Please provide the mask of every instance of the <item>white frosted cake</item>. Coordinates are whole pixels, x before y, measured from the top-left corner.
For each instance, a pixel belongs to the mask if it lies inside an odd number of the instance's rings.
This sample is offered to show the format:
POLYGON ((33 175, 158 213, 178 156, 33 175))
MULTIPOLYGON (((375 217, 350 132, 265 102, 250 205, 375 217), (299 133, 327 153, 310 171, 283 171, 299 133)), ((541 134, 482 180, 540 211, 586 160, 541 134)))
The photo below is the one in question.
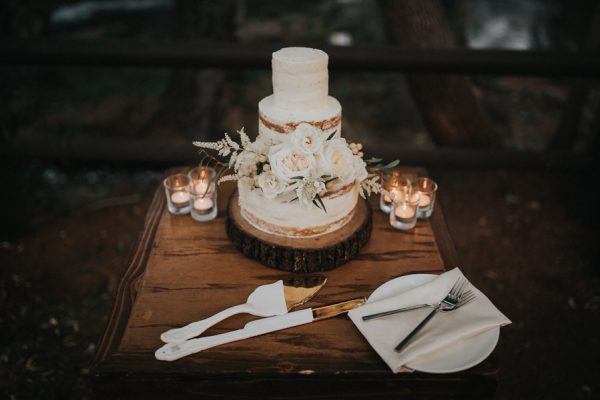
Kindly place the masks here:
MULTIPOLYGON (((273 93, 259 102, 259 140, 263 140, 273 145, 290 142, 292 134, 298 129, 303 130, 309 134, 313 131, 322 138, 323 143, 335 131, 334 138, 341 137, 341 105, 336 99, 328 95, 328 55, 324 52, 316 49, 291 47, 282 49, 274 53, 272 59, 272 71, 273 93)), ((350 220, 357 204, 358 194, 354 176, 348 176, 349 179, 332 181, 320 195, 326 211, 310 203, 299 207, 296 201, 282 201, 265 198, 261 190, 256 190, 244 180, 240 180, 238 184, 242 214, 247 221, 257 228, 272 233, 287 236, 306 237, 324 234, 340 228, 350 220)))
POLYGON ((341 136, 341 105, 336 99, 328 95, 328 57, 326 53, 318 49, 292 47, 279 50, 272 55, 272 72, 273 94, 261 100, 258 105, 259 127, 257 138, 253 143, 243 130, 238 131, 241 142, 236 142, 227 134, 219 142, 194 142, 197 147, 217 151, 219 156, 229 158, 227 164, 235 173, 220 178, 219 182, 230 180, 238 180, 240 213, 246 221, 259 230, 280 236, 301 238, 312 237, 332 232, 342 227, 351 220, 357 208, 359 194, 378 192, 380 187, 375 176, 368 174, 360 144, 349 144, 341 136))

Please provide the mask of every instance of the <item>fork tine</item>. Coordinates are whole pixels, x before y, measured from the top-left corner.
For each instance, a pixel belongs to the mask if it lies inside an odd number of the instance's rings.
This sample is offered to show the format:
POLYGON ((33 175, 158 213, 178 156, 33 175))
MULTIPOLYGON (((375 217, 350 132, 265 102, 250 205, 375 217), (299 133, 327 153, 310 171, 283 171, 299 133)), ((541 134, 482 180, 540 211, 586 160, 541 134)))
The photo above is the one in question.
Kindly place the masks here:
POLYGON ((448 294, 449 297, 454 297, 455 295, 455 293, 459 283, 459 280, 457 280, 454 284, 450 290, 448 294))
POLYGON ((469 283, 467 279, 463 277, 461 280, 461 284, 457 294, 457 297, 460 299, 461 296, 463 296, 466 289, 469 283))
POLYGON ((457 308, 465 305, 470 302, 476 298, 476 294, 472 293, 471 294, 467 296, 463 299, 457 304, 457 308))
POLYGON ((455 296, 456 296, 457 291, 462 282, 462 280, 465 278, 459 278, 454 284, 450 290, 449 295, 454 297, 455 296))
POLYGON ((461 288, 463 282, 463 278, 459 278, 455 283, 451 289, 448 295, 451 299, 457 299, 460 292, 460 286, 461 288))

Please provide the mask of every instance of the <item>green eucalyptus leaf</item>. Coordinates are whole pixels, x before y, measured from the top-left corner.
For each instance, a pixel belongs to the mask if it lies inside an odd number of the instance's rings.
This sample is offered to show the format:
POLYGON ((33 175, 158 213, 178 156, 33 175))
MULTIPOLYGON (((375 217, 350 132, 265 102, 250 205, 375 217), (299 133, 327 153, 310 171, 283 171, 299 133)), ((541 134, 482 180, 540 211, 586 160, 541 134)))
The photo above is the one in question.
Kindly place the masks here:
POLYGON ((391 162, 384 166, 383 168, 387 168, 387 169, 396 167, 399 163, 401 161, 397 160, 395 160, 391 162))

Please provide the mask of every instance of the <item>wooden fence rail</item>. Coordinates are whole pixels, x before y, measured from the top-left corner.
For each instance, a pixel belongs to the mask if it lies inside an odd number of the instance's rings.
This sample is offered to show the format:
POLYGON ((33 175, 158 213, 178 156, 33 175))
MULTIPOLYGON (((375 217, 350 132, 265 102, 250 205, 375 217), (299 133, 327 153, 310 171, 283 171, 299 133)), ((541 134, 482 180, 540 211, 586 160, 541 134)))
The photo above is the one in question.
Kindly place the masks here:
MULTIPOLYGON (((9 157, 17 155, 33 158, 95 162, 142 163, 151 163, 168 165, 197 162, 199 158, 196 148, 191 145, 191 141, 183 138, 144 138, 140 139, 119 137, 83 135, 69 138, 62 138, 47 134, 38 133, 30 135, 25 139, 22 135, 12 142, 10 147, 0 148, 0 157, 9 157)), ((389 160, 399 159, 403 165, 421 165, 429 167, 504 168, 519 168, 569 171, 570 170, 585 170, 593 167, 594 159, 585 154, 573 152, 548 152, 505 150, 501 149, 489 150, 466 148, 443 148, 428 150, 407 149, 393 146, 377 149, 377 155, 389 160)))
MULTIPOLYGON (((29 39, 25 40, 0 40, 0 63, 7 65, 62 65, 176 67, 262 69, 270 68, 271 52, 290 44, 247 44, 208 42, 172 42, 109 40, 86 40, 29 39)), ((386 71, 457 74, 493 74, 512 75, 600 77, 600 53, 540 51, 484 50, 433 50, 405 49, 393 46, 379 46, 357 47, 324 47, 325 51, 330 55, 331 68, 335 70, 370 71, 386 71)))

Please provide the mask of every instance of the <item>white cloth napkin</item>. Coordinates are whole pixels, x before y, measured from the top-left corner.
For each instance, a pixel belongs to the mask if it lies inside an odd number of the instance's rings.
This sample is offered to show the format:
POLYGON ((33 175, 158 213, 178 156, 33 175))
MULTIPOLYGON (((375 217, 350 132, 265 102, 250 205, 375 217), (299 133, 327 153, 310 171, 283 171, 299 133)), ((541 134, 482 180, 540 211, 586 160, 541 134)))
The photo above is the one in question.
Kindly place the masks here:
POLYGON ((456 342, 476 335, 499 326, 510 324, 510 320, 499 311, 483 293, 470 284, 468 288, 476 294, 476 298, 463 307, 449 312, 438 312, 435 316, 413 339, 399 354, 393 349, 431 312, 431 308, 406 312, 368 321, 362 321, 363 316, 393 309, 425 303, 438 303, 446 296, 458 278, 463 277, 462 272, 456 267, 425 284, 396 295, 390 296, 375 302, 369 302, 365 305, 349 312, 349 316, 366 339, 394 373, 413 371, 405 365, 416 359, 424 357, 456 342))

